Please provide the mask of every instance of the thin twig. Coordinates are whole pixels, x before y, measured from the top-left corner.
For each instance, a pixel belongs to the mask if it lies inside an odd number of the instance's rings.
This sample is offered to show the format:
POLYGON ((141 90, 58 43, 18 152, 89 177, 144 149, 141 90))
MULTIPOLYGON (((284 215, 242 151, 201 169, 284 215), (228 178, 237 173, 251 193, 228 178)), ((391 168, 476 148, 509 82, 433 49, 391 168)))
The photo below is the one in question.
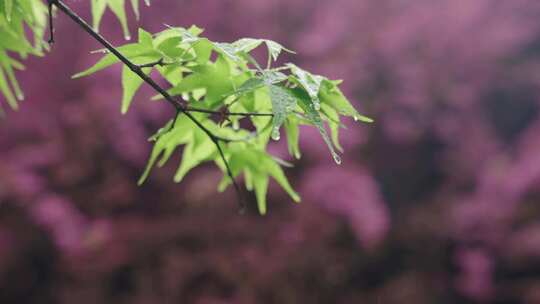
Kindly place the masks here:
POLYGON ((54 31, 53 16, 52 9, 54 1, 52 0, 48 0, 48 8, 49 26, 49 38, 48 42, 49 44, 53 44, 54 42, 54 31))
POLYGON ((238 184, 235 180, 231 169, 228 162, 225 157, 222 147, 220 145, 219 140, 214 142, 216 145, 219 153, 222 160, 223 160, 227 173, 227 174, 231 180, 239 199, 239 212, 240 214, 244 214, 246 210, 246 206, 244 202, 241 197, 241 192, 240 188, 238 184))
POLYGON ((161 95, 173 106, 178 113, 183 113, 198 127, 207 134, 207 135, 216 146, 223 161, 226 168, 227 173, 233 184, 237 195, 240 212, 245 211, 245 205, 242 199, 240 188, 235 180, 222 148, 219 143, 221 141, 227 143, 232 141, 214 134, 191 114, 183 104, 176 100, 164 89, 160 86, 149 76, 144 73, 141 68, 132 62, 118 51, 114 46, 98 33, 61 0, 47 0, 50 6, 54 5, 58 8, 85 31, 119 59, 121 61, 132 71, 136 74, 161 95))
POLYGON ((181 113, 181 112, 177 110, 175 116, 169 129, 167 132, 171 132, 174 128, 176 124, 178 118, 181 113))

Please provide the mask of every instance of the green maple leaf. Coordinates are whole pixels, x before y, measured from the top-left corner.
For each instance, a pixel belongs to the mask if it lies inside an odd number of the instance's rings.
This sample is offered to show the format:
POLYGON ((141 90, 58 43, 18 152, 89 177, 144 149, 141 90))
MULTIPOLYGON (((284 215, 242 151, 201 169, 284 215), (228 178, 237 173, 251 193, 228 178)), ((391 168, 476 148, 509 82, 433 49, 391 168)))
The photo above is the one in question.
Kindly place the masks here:
POLYGON ((269 89, 270 98, 272 103, 272 111, 274 115, 272 122, 272 131, 271 135, 274 140, 280 140, 280 134, 279 130, 281 126, 285 121, 288 115, 295 109, 296 105, 296 98, 286 89, 276 85, 270 84, 269 89))
POLYGON ((315 108, 312 102, 312 98, 306 94, 303 90, 297 88, 290 91, 297 97, 299 106, 301 107, 305 114, 307 119, 311 123, 317 128, 320 134, 328 148, 334 160, 337 164, 341 164, 341 158, 335 150, 334 146, 326 130, 322 119, 319 113, 315 108))

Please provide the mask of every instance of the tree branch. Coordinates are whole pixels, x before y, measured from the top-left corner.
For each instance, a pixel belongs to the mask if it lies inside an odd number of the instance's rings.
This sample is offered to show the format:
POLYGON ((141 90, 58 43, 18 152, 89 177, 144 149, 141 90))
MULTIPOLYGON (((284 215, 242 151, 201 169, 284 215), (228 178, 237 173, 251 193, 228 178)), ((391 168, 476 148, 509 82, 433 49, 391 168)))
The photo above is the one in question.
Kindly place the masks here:
POLYGON ((54 43, 54 32, 53 15, 52 10, 54 1, 50 0, 48 0, 48 8, 49 26, 49 38, 48 43, 50 44, 54 43))
MULTIPOLYGON (((189 112, 199 112, 211 114, 216 114, 221 112, 201 109, 189 108, 174 98, 164 89, 160 86, 149 76, 143 72, 141 66, 136 65, 118 51, 114 46, 98 33, 61 0, 48 0, 50 19, 52 19, 52 6, 54 5, 91 36, 106 48, 110 52, 115 55, 118 59, 145 82, 166 99, 176 110, 176 118, 181 112, 185 115, 199 128, 204 131, 215 145, 225 166, 228 176, 231 180, 235 189, 237 195, 239 207, 242 214, 245 210, 245 204, 242 199, 240 188, 235 180, 231 169, 219 141, 226 143, 232 142, 233 140, 221 137, 213 133, 189 112)), ((254 116, 258 113, 227 113, 230 115, 235 115, 254 116)), ((54 29, 51 20, 50 25, 51 37, 50 42, 54 41, 53 33, 54 29)))

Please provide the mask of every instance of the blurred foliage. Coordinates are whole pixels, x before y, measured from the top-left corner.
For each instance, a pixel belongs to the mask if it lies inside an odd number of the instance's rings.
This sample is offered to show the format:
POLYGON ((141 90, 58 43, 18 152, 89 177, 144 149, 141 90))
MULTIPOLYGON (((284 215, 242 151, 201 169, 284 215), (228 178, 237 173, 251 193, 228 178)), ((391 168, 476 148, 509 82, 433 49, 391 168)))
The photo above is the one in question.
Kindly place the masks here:
MULTIPOLYGON (((125 8, 126 5, 125 0, 91 0, 92 22, 93 26, 96 31, 99 31, 101 20, 107 8, 111 10, 117 18, 121 25, 124 35, 125 39, 129 40, 131 35, 128 26, 128 21, 125 8)), ((139 0, 130 0, 131 5, 135 15, 138 20, 140 16, 139 7, 139 0)), ((150 4, 150 0, 144 0, 144 2, 148 7, 150 4)))
MULTIPOLYGON (((13 53, 18 55, 22 60, 26 59, 28 55, 43 56, 49 48, 47 43, 44 40, 46 29, 48 14, 47 6, 43 0, 0 0, 0 42, 0 91, 10 107, 14 110, 18 109, 17 100, 24 100, 24 95, 15 76, 14 70, 20 70, 24 69, 24 65, 17 59, 13 58, 13 53), (33 36, 29 38, 25 28, 29 28, 33 36)), ((91 0, 92 7, 93 25, 97 30, 107 7, 111 9, 120 22, 126 38, 129 39, 129 30, 127 26, 127 20, 124 0, 91 0)), ((139 0, 132 0, 131 4, 137 17, 139 17, 139 0)), ((4 114, 1 102, 0 104, 0 115, 4 114)), ((150 4, 149 0, 145 0, 146 5, 150 4)))
MULTIPOLYGON (((24 100, 24 95, 15 77, 14 70, 22 70, 24 67, 20 61, 12 57, 11 52, 18 54, 23 60, 29 55, 42 56, 47 47, 46 43, 42 40, 45 30, 47 9, 41 0, 1 0, 0 5, 0 45, 0 91, 12 109, 17 109, 17 100, 24 100), (25 31, 25 27, 30 28, 33 37, 30 40, 25 31)), ((0 115, 3 113, 2 104, 0 104, 0 115)))

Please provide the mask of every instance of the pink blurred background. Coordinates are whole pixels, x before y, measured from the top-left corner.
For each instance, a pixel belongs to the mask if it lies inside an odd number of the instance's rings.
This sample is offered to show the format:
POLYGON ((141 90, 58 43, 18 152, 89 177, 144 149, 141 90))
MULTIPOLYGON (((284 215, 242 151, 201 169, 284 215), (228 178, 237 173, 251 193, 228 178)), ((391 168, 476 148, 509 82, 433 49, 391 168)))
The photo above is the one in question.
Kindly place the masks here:
MULTIPOLYGON (((335 165, 315 130, 305 129, 301 138, 302 160, 286 172, 304 200, 297 206, 274 184, 270 187, 268 216, 260 217, 252 207, 246 216, 237 215, 233 192, 216 193, 219 171, 210 165, 194 170, 181 185, 171 181, 180 154, 162 170, 155 170, 147 184, 138 188, 136 182, 152 146, 145 140, 171 116, 169 107, 148 100, 152 92, 145 88, 137 95, 131 111, 123 117, 120 113, 121 86, 118 66, 82 80, 70 80, 70 76, 95 62, 98 57, 88 52, 101 47, 61 14, 56 19, 57 42, 46 58, 33 58, 27 62, 28 71, 18 74, 27 96, 20 109, 0 122, 0 303, 281 303, 540 303, 540 116, 540 2, 533 0, 213 0, 154 1, 151 7, 143 9, 139 24, 131 17, 133 33, 138 25, 151 31, 162 30, 165 24, 183 26, 200 25, 212 40, 231 41, 243 37, 273 38, 299 53, 285 58, 317 73, 344 80, 344 90, 360 111, 377 120, 372 126, 346 121, 348 128, 341 133, 345 150, 343 166, 335 165)), ((118 23, 108 12, 101 31, 115 43, 124 43, 118 23)), ((86 1, 66 1, 88 19, 90 10, 86 1)), ((283 141, 272 147, 276 154, 286 155, 283 141)))

